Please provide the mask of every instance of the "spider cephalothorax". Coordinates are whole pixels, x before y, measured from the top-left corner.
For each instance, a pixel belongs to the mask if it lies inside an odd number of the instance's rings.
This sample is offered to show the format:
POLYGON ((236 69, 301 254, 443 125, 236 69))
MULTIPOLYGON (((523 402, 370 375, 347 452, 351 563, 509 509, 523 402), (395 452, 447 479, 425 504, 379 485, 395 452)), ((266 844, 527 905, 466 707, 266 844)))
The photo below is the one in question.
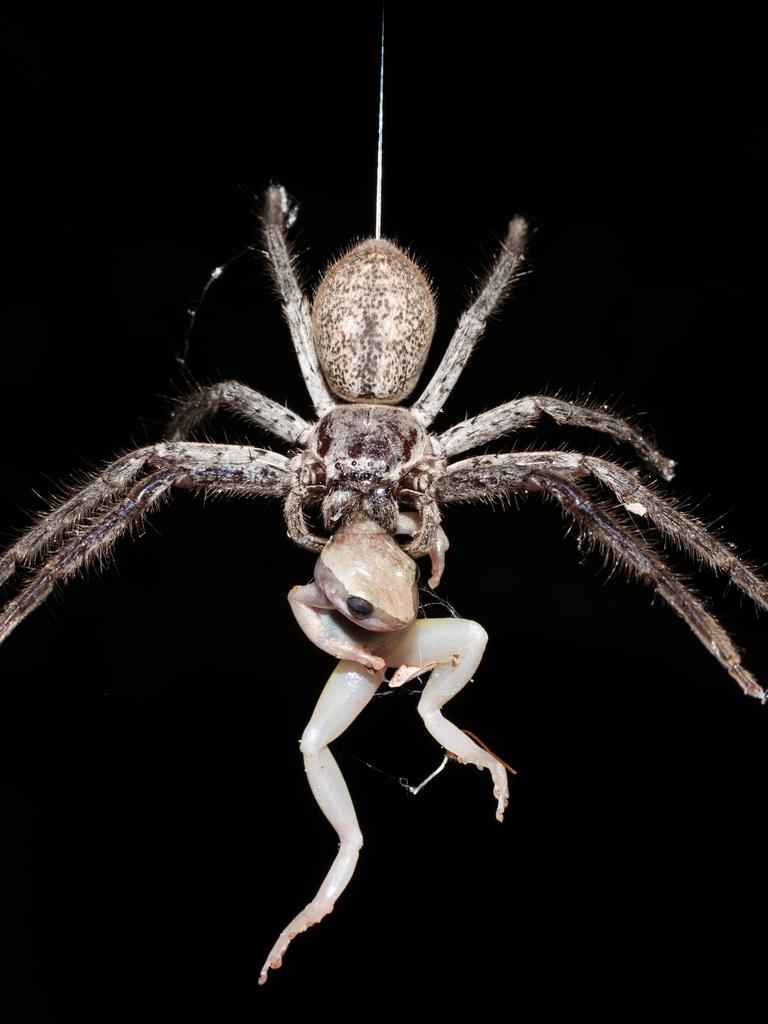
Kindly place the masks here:
MULTIPOLYGON (((306 496, 314 494, 322 498, 322 516, 325 529, 332 533, 339 523, 364 513, 390 532, 394 532, 399 507, 418 507, 427 489, 443 463, 430 437, 408 409, 375 405, 340 406, 328 413, 311 433, 301 460, 301 476, 311 480, 306 496)), ((308 533, 303 527, 302 518, 292 510, 305 498, 302 490, 286 504, 290 536, 302 546, 314 549, 325 541, 308 533)), ((431 547, 431 537, 413 542, 409 549, 421 555, 431 547)))

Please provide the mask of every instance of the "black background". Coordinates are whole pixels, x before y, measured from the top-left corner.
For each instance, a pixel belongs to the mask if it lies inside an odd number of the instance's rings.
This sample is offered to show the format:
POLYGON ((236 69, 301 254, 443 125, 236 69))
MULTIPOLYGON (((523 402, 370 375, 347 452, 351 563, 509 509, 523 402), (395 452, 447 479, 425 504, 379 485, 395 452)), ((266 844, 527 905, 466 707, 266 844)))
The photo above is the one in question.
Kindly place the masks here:
MULTIPOLYGON (((300 1014, 428 1013, 451 1020, 465 999, 484 1017, 493 998, 515 1019, 626 1020, 633 1012, 685 1014, 721 1003, 739 1021, 765 962, 765 708, 746 698, 680 621, 644 588, 581 558, 556 509, 532 499, 520 509, 457 508, 445 516, 452 547, 441 593, 492 637, 481 671, 450 712, 517 767, 506 823, 496 824, 488 776, 453 764, 415 800, 395 780, 423 778, 440 759, 407 694, 377 699, 336 747, 367 841, 356 876, 331 918, 296 941, 265 989, 255 987, 259 967, 278 931, 316 889, 336 846, 306 787, 296 743, 332 663, 299 634, 284 597, 290 585, 310 579, 313 559, 289 545, 277 503, 207 503, 183 494, 152 520, 141 540, 122 540, 108 569, 71 585, 15 632, 2 653, 2 768, 9 951, 29 1019, 289 1020, 300 1014)), ((546 390, 610 400, 623 412, 639 412, 681 469, 671 489, 765 564, 764 383, 755 359, 763 344, 766 225, 765 91, 755 26, 727 20, 673 20, 637 7, 618 20, 579 13, 535 15, 476 3, 462 12, 392 3, 388 12, 384 231, 417 253, 436 283, 440 315, 432 368, 512 212, 524 212, 536 226, 528 275, 486 334, 438 426, 520 394, 546 390)), ((169 400, 193 382, 236 377, 310 415, 288 336, 261 260, 247 254, 211 289, 198 315, 185 376, 173 357, 209 271, 255 241, 257 196, 274 179, 303 202, 295 239, 308 288, 343 245, 372 232, 378 71, 378 7, 216 5, 203 9, 164 5, 36 10, 6 25, 4 62, 14 75, 3 131, 10 145, 3 235, 8 262, 2 373, 3 537, 10 540, 55 487, 133 445, 161 438, 169 400)), ((765 620, 673 551, 668 554, 710 598, 760 678, 768 680, 765 620)), ((605 439, 546 426, 518 443, 609 450, 605 439)), ((211 433, 237 441, 244 429, 223 417, 211 433)))

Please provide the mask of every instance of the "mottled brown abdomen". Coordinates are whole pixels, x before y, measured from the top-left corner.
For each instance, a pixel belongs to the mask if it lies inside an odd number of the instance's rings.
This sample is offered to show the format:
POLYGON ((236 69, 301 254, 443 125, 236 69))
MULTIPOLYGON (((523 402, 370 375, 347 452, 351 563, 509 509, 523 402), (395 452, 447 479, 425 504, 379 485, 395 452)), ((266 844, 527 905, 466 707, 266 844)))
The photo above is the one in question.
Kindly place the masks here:
POLYGON ((415 386, 427 355, 434 331, 435 317, 434 300, 426 277, 416 264, 393 243, 380 239, 369 239, 356 246, 332 265, 319 286, 313 305, 313 324, 317 351, 329 386, 336 395, 348 401, 394 404, 406 398, 415 386))

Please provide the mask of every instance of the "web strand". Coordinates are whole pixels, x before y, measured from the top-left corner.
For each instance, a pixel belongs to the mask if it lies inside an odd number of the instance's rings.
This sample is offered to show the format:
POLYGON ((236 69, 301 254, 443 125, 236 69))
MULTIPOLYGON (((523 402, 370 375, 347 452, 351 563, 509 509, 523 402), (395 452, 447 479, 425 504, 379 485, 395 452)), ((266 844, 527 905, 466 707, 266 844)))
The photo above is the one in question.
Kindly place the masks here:
POLYGON ((382 203, 383 151, 383 113, 384 91, 384 20, 385 8, 382 4, 380 65, 378 127, 377 170, 376 197, 376 215, 375 238, 379 239, 381 235, 382 203))

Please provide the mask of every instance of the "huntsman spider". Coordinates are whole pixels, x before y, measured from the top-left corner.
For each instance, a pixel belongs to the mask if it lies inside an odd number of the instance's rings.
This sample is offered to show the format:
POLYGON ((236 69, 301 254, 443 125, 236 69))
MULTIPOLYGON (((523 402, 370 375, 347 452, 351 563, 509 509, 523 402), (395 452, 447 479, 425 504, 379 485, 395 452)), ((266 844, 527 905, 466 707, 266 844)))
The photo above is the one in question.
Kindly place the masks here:
POLYGON ((442 707, 465 685, 479 665, 487 637, 479 624, 456 618, 417 620, 416 557, 430 557, 430 588, 439 586, 447 547, 439 506, 533 493, 552 499, 577 524, 582 537, 656 589, 747 694, 765 700, 765 693, 744 665, 728 634, 687 585, 642 537, 631 518, 641 520, 713 571, 724 574, 759 606, 768 608, 768 585, 702 524, 621 465, 592 455, 560 450, 468 455, 495 439, 532 427, 543 415, 559 423, 598 431, 633 448, 650 469, 669 482, 675 466, 636 427, 609 411, 544 395, 517 398, 433 435, 428 431, 455 385, 487 322, 520 274, 527 226, 522 218, 512 219, 491 271, 458 324, 438 368, 413 405, 400 405, 414 391, 432 340, 437 312, 428 280, 416 263, 391 241, 376 237, 354 246, 328 269, 310 302, 297 281, 285 235, 293 214, 286 192, 275 185, 266 193, 263 220, 265 250, 317 419, 315 424, 241 383, 229 381, 201 388, 178 404, 167 440, 121 455, 36 523, 0 559, 0 583, 21 567, 40 566, 0 613, 0 642, 61 583, 93 561, 177 488, 217 494, 275 496, 282 498, 288 535, 298 546, 319 555, 312 584, 293 588, 288 598, 301 629, 318 647, 340 659, 324 690, 301 742, 307 773, 316 800, 339 835, 340 849, 316 896, 282 932, 262 968, 260 983, 279 965, 291 939, 330 912, 354 871, 362 840, 349 792, 328 746, 364 708, 392 668, 391 686, 430 672, 418 706, 426 727, 451 757, 490 771, 500 821, 508 799, 506 766, 443 716, 442 707), (222 408, 271 433, 289 449, 289 455, 244 445, 193 442, 189 435, 222 408), (318 509, 322 529, 310 529, 304 513, 318 509))

